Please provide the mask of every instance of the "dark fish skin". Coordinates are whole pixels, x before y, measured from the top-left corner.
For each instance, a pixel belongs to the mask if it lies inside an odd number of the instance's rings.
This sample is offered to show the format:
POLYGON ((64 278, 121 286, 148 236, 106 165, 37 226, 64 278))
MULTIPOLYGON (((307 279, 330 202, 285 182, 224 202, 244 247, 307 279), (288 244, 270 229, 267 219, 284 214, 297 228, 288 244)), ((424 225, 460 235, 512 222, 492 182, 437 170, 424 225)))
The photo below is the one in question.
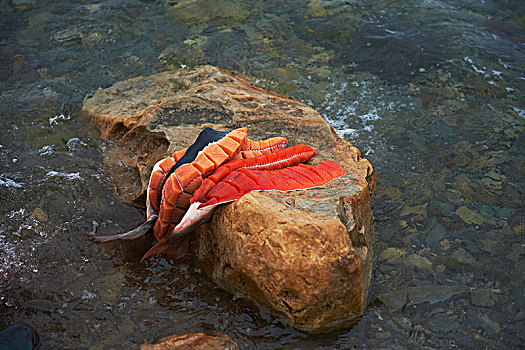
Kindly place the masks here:
POLYGON ((217 131, 206 126, 199 134, 195 142, 188 148, 183 157, 180 158, 177 162, 172 168, 167 175, 168 176, 172 173, 183 164, 190 163, 194 161, 200 151, 202 151, 205 147, 211 143, 216 142, 220 140, 225 137, 229 133, 225 132, 217 131))
POLYGON ((158 193, 159 203, 161 202, 162 196, 162 190, 164 186, 166 181, 169 177, 176 169, 185 164, 193 162, 197 156, 199 152, 203 150, 205 147, 211 143, 219 141, 227 135, 227 132, 222 132, 206 127, 199 134, 195 142, 189 147, 185 153, 166 174, 158 189, 158 193))
POLYGON ((158 217, 157 215, 153 215, 150 219, 146 221, 136 228, 132 230, 122 234, 113 235, 105 236, 92 236, 91 239, 98 242, 106 242, 115 240, 119 239, 126 240, 131 240, 136 239, 145 235, 154 225, 158 217))

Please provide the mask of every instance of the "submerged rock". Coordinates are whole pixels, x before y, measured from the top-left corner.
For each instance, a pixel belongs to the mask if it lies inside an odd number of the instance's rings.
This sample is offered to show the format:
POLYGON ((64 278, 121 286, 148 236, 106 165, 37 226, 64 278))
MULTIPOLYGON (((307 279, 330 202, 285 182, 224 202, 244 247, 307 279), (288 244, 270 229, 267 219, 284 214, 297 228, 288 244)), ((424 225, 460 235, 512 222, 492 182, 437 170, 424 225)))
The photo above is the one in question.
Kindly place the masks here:
POLYGON ((406 258, 404 262, 407 267, 420 269, 421 270, 431 270, 432 266, 432 263, 425 257, 421 256, 417 254, 412 254, 406 258))
POLYGON ((210 66, 204 66, 189 70, 180 70, 131 79, 100 90, 85 99, 82 109, 97 122, 103 138, 114 140, 113 146, 105 151, 105 163, 112 171, 109 175, 118 179, 117 188, 126 189, 117 192, 123 201, 144 204, 144 195, 153 164, 166 154, 189 146, 205 126, 224 131, 247 126, 249 138, 256 140, 277 136, 287 137, 289 145, 304 143, 314 147, 318 153, 312 164, 329 159, 337 161, 345 168, 347 174, 322 187, 302 191, 284 192, 269 191, 249 194, 237 201, 217 209, 210 222, 197 229, 195 243, 196 255, 210 265, 210 273, 216 284, 233 293, 240 292, 254 299, 301 330, 314 332, 330 329, 353 322, 363 311, 371 272, 371 222, 370 197, 375 187, 374 172, 369 162, 361 157, 359 150, 340 138, 316 111, 301 103, 255 87, 246 80, 210 66))
POLYGON ((213 332, 209 333, 186 333, 179 335, 174 335, 163 338, 154 344, 144 344, 139 348, 142 350, 174 350, 178 349, 193 350, 203 350, 207 349, 218 350, 234 350, 238 349, 237 345, 225 334, 217 332, 213 332))
POLYGON ((380 259, 386 262, 390 262, 399 258, 405 255, 407 253, 406 252, 402 250, 397 248, 389 247, 382 251, 380 255, 380 259))
POLYGON ((419 304, 425 302, 432 304, 446 300, 455 295, 463 293, 466 291, 466 286, 454 286, 432 285, 433 286, 410 287, 400 290, 389 292, 381 295, 380 298, 390 311, 393 312, 407 306, 419 304))
POLYGON ((487 307, 494 306, 496 303, 496 297, 495 292, 490 289, 479 289, 472 292, 471 293, 472 302, 474 305, 487 307))

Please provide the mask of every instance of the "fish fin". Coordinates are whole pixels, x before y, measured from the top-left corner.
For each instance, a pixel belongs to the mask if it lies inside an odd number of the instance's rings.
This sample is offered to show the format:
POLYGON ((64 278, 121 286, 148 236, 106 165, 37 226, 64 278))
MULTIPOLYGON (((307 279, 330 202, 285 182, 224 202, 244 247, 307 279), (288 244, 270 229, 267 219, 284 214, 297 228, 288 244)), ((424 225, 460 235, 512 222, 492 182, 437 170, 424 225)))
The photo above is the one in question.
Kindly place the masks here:
POLYGON ((185 234, 183 235, 169 235, 161 240, 156 244, 142 257, 141 261, 147 259, 156 255, 162 254, 174 259, 182 258, 188 253, 189 247, 189 236, 185 234))
POLYGON ((219 205, 210 205, 203 208, 198 208, 201 203, 197 202, 191 205, 178 225, 172 230, 145 254, 141 261, 159 254, 163 254, 175 259, 183 257, 188 252, 188 240, 189 234, 193 232, 199 226, 210 219, 214 210, 219 205))
POLYGON ((105 236, 92 236, 91 239, 98 242, 106 242, 120 239, 125 240, 130 240, 142 237, 153 227, 157 219, 156 214, 136 228, 132 230, 122 234, 113 235, 105 236))

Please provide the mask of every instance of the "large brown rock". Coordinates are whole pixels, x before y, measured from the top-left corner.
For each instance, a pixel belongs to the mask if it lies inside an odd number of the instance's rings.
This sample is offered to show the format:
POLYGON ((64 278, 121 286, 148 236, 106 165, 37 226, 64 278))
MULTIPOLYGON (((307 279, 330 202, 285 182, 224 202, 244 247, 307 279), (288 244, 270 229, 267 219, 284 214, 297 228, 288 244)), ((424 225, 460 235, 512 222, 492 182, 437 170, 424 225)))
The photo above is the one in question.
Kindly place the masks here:
POLYGON ((117 193, 125 201, 142 200, 153 164, 165 154, 190 145, 205 125, 223 131, 245 126, 251 139, 256 140, 276 136, 288 137, 289 144, 306 143, 317 149, 318 154, 311 162, 333 159, 343 165, 347 174, 322 187, 303 191, 283 192, 272 191, 248 194, 236 202, 219 207, 210 222, 197 229, 195 243, 198 257, 208 262, 213 280, 227 291, 244 293, 301 330, 312 332, 327 330, 349 324, 363 312, 371 270, 371 242, 372 220, 370 197, 375 186, 374 172, 369 162, 361 156, 359 150, 340 138, 315 110, 297 101, 254 87, 247 80, 210 66, 205 66, 194 69, 160 73, 152 76, 134 78, 97 92, 85 99, 83 109, 96 121, 103 138, 115 140, 105 153, 105 160, 110 176, 118 175, 117 193))

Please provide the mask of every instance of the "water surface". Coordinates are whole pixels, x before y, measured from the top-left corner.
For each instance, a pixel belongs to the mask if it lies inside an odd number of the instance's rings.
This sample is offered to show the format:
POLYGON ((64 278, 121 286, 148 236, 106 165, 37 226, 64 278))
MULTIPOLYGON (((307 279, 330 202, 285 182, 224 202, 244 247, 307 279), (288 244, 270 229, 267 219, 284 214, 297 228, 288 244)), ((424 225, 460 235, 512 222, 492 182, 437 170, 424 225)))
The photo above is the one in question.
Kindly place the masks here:
POLYGON ((524 181, 525 177, 525 6, 522 1, 232 1, 220 0, 71 2, 22 0, 0 2, 0 194, 0 329, 20 320, 34 325, 44 341, 43 348, 137 348, 141 343, 181 332, 224 331, 243 349, 421 348, 520 348, 525 341, 524 181), (97 89, 131 77, 207 63, 244 73, 258 85, 301 100, 318 110, 341 136, 355 144, 374 165, 378 187, 372 204, 375 218, 375 265, 366 312, 354 327, 323 336, 311 336, 295 331, 240 295, 230 295, 217 288, 195 260, 169 261, 161 258, 138 262, 150 240, 102 245, 90 242, 89 235, 130 230, 144 219, 142 210, 124 205, 115 198, 103 165, 102 150, 107 147, 91 124, 78 115, 83 97, 97 89))

